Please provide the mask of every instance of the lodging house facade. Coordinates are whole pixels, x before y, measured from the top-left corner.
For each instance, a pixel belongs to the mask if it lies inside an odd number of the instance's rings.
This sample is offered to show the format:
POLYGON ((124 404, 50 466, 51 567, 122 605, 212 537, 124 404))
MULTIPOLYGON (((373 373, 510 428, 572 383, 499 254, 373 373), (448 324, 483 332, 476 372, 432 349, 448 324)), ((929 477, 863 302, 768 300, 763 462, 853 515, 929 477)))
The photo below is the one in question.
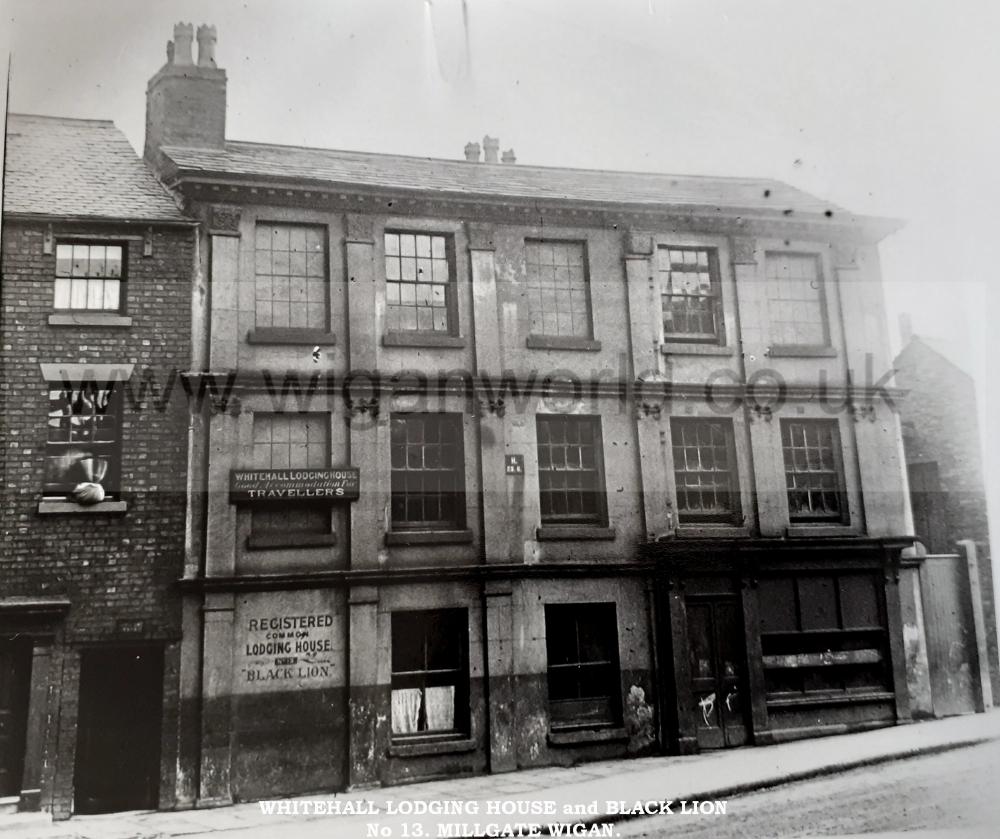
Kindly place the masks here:
POLYGON ((265 797, 655 753, 685 753, 888 725, 910 720, 899 583, 901 549, 913 542, 895 393, 882 376, 890 368, 876 245, 895 223, 851 214, 776 181, 525 167, 489 136, 455 161, 260 144, 226 139, 226 73, 215 64, 215 30, 205 27, 178 26, 165 63, 148 84, 145 161, 199 227, 186 335, 192 353, 183 378, 190 399, 183 560, 171 588, 181 600, 176 665, 161 738, 170 763, 160 788, 159 807, 208 806, 265 797))
POLYGON ((184 576, 177 803, 187 805, 651 753, 695 751, 892 724, 909 719, 898 586, 899 550, 912 541, 897 413, 881 374, 890 369, 876 245, 894 224, 851 215, 778 182, 530 168, 488 136, 457 162, 231 141, 225 137, 226 76, 214 63, 215 30, 200 27, 198 61, 191 57, 192 31, 181 26, 169 61, 148 83, 146 159, 201 225, 193 368, 222 394, 215 409, 193 418, 189 552, 184 576))

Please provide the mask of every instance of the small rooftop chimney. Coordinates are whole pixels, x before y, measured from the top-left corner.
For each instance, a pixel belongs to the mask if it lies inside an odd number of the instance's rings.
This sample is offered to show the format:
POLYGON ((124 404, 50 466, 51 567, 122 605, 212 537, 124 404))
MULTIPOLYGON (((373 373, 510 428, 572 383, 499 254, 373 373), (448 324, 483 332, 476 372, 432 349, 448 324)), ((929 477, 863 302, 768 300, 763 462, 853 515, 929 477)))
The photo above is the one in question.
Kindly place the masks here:
POLYGON ((483 137, 484 158, 484 162, 493 164, 498 163, 499 144, 499 139, 487 135, 483 137))
POLYGON ((466 144, 464 150, 466 162, 478 162, 480 158, 480 151, 481 151, 479 143, 471 142, 466 144))
POLYGON ((225 141, 226 72, 215 66, 216 29, 213 25, 198 26, 198 64, 194 63, 192 56, 194 29, 191 23, 177 23, 174 28, 174 41, 167 44, 167 62, 148 82, 146 98, 146 133, 144 155, 154 168, 159 168, 161 147, 171 145, 207 149, 223 149, 225 141))
POLYGON ((508 164, 512 164, 516 163, 516 158, 515 153, 513 148, 503 151, 501 159, 503 163, 508 164))

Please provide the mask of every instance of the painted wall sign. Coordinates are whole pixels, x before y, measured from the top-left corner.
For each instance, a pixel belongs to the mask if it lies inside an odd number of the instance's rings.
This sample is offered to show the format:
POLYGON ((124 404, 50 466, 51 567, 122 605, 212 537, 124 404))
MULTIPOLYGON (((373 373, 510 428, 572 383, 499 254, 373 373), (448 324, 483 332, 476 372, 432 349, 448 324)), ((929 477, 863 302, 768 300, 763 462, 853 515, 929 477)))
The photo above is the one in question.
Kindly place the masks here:
POLYGON ((524 456, 520 454, 507 454, 505 457, 506 475, 524 475, 524 456))
POLYGON ((334 503, 358 500, 360 481, 358 468, 315 469, 232 470, 230 474, 230 503, 246 503, 284 501, 308 501, 334 503))
POLYGON ((241 650, 246 665, 242 668, 244 681, 248 683, 289 682, 301 683, 316 680, 330 680, 334 670, 333 658, 335 651, 333 640, 334 615, 329 613, 305 613, 260 616, 245 618, 246 639, 241 650))

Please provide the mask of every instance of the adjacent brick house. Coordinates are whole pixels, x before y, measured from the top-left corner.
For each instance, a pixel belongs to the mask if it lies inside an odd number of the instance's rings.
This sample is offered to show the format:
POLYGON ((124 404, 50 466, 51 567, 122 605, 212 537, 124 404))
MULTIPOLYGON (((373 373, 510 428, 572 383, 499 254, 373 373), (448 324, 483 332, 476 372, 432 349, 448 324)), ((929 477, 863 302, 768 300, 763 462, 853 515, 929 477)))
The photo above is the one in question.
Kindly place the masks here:
POLYGON ((192 226, 111 122, 10 114, 8 118, 2 232, 2 417, 4 460, 0 529, 0 807, 49 810, 56 815, 170 803, 176 737, 168 734, 175 717, 181 605, 173 587, 184 566, 188 411, 178 374, 190 365, 191 286, 197 246, 192 226))
POLYGON ((959 540, 972 540, 976 545, 990 678, 993 696, 1000 697, 1000 670, 998 666, 997 627, 986 496, 975 386, 973 378, 930 338, 904 333, 905 345, 894 361, 896 384, 909 393, 899 408, 903 422, 904 445, 914 517, 915 532, 930 554, 953 553, 959 540))

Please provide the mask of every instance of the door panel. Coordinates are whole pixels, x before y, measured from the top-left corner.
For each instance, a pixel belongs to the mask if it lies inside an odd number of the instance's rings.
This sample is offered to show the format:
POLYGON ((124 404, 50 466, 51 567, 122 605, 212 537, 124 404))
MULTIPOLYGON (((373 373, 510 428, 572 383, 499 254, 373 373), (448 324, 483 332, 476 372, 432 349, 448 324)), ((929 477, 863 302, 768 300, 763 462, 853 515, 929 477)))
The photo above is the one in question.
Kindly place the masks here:
POLYGON ((82 655, 80 689, 80 704, 75 781, 75 808, 77 813, 96 813, 155 808, 158 800, 160 740, 161 733, 163 656, 161 647, 134 647, 83 651, 82 655))
POLYGON ((714 749, 744 745, 748 739, 745 717, 746 700, 743 625, 739 605, 732 599, 691 599, 687 602, 688 632, 693 708, 697 726, 698 746, 702 749, 714 749))

